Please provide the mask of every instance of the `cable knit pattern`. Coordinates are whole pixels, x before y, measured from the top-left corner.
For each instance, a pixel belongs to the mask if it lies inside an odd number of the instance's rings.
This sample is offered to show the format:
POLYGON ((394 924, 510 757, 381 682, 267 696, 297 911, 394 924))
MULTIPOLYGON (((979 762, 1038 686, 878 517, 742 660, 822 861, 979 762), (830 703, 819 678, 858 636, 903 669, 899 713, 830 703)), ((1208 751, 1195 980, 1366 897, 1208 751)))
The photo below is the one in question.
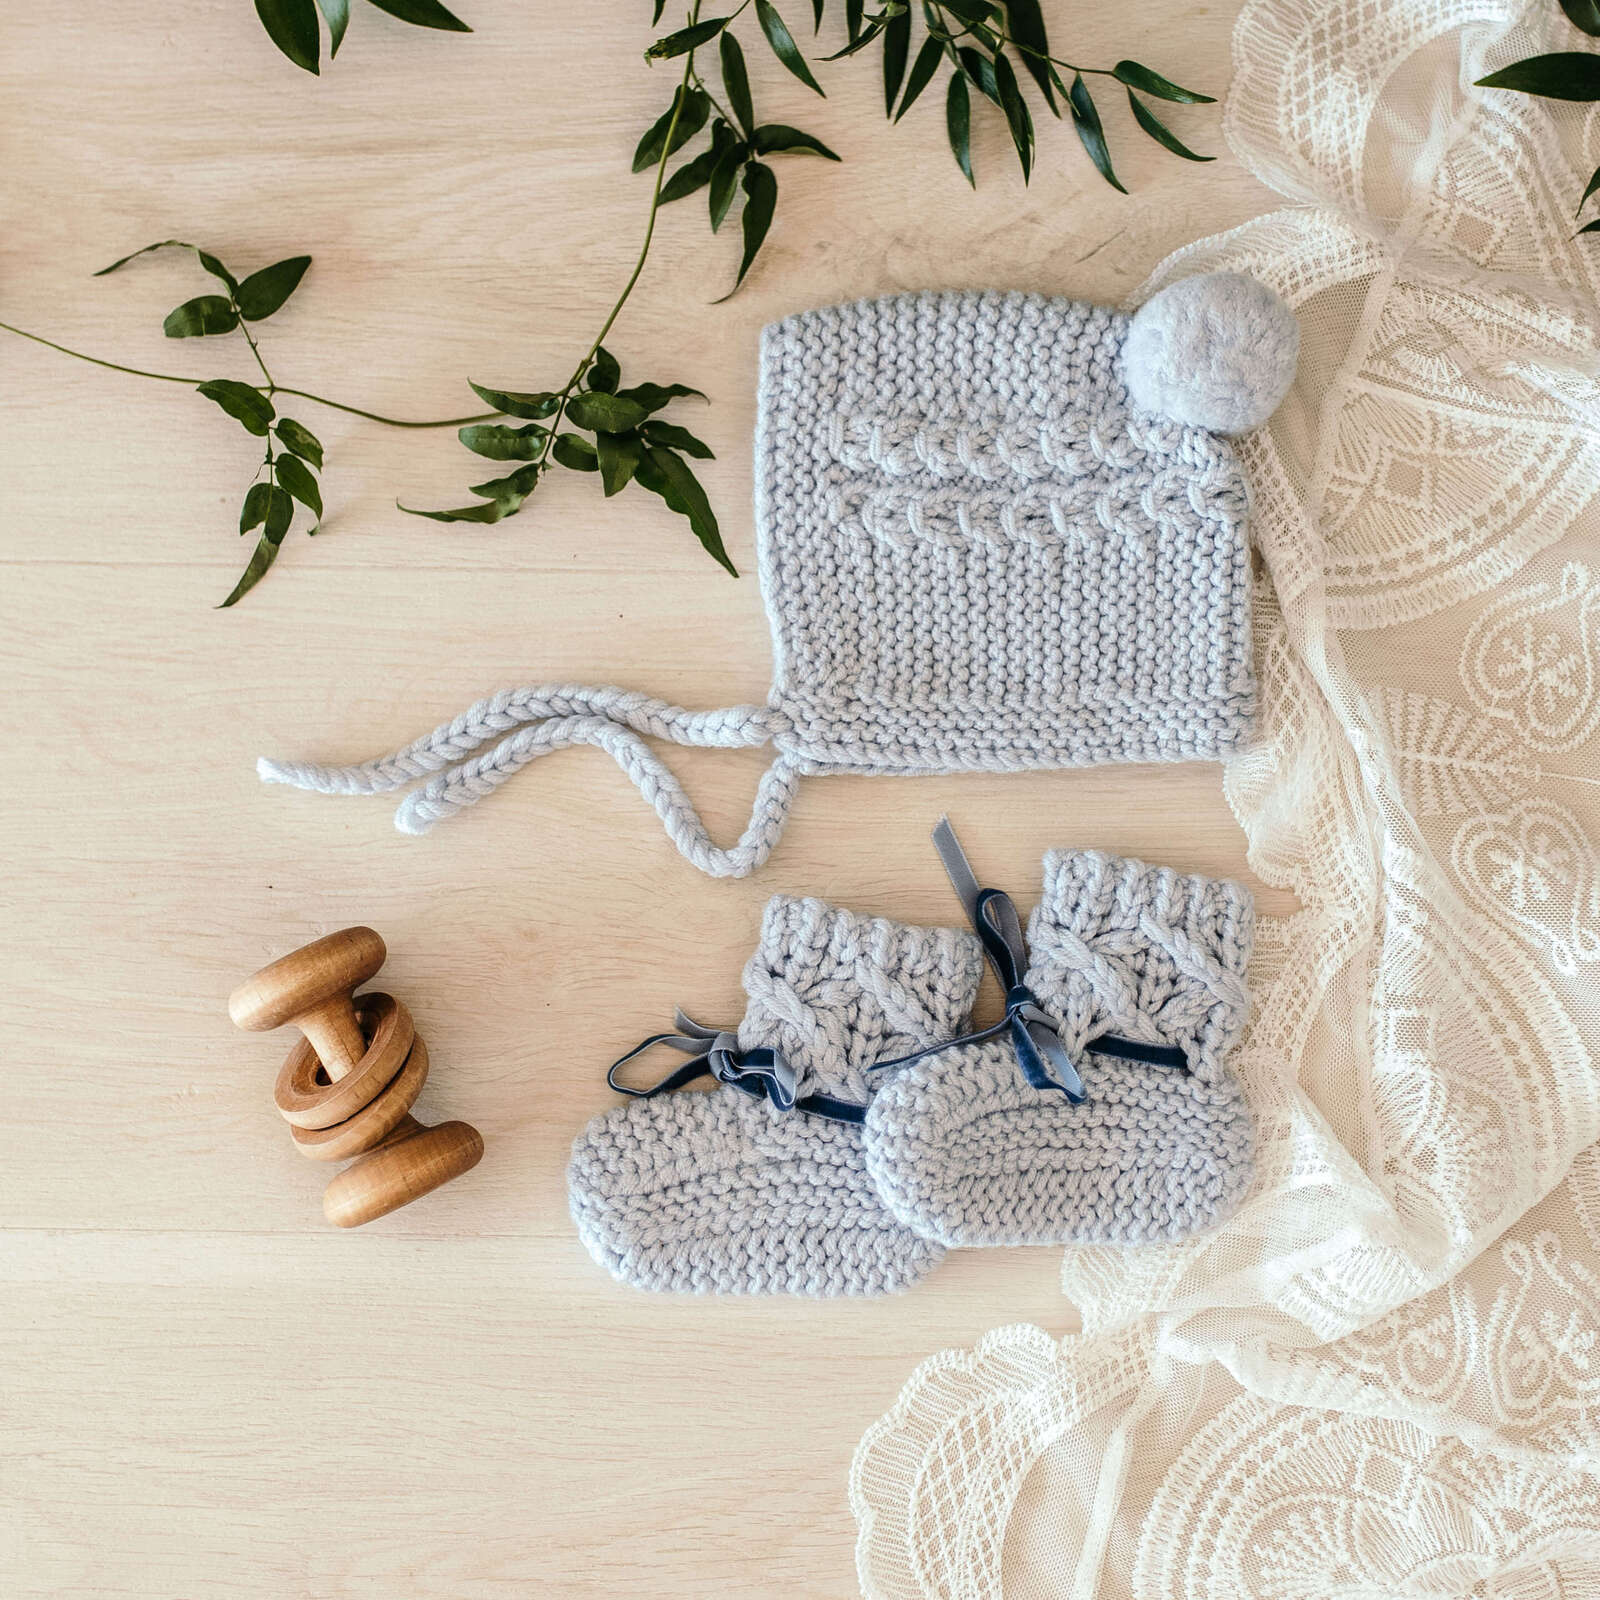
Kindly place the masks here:
POLYGON ((1253 712, 1245 483, 1228 440, 1192 424, 1196 411, 1256 416, 1292 366, 1294 317, 1270 291, 1226 276, 1185 289, 1186 319, 1151 318, 1141 371, 1168 413, 1130 404, 1124 349, 1139 320, 1099 306, 1021 293, 955 292, 900 295, 804 313, 767 328, 762 345, 756 463, 756 522, 761 578, 775 645, 768 704, 697 713, 616 688, 553 684, 496 694, 397 753, 345 768, 261 761, 262 779, 335 793, 368 793, 429 777, 397 810, 397 827, 415 834, 477 802, 534 759, 575 743, 605 748, 656 810, 681 853, 708 874, 741 877, 763 864, 784 827, 799 775, 841 772, 909 774, 1222 758, 1241 745, 1253 712), (647 737, 686 745, 772 745, 776 754, 742 838, 720 848, 647 737), (1250 370, 1248 335, 1267 307, 1280 330, 1269 384, 1250 370))
POLYGON ((991 770, 1221 757, 1242 741, 1253 710, 1245 486, 1230 444, 1207 431, 1130 410, 1119 358, 1130 319, 1104 307, 1019 293, 955 292, 895 296, 806 313, 769 327, 763 340, 757 483, 762 579, 775 634, 776 674, 772 702, 792 724, 775 742, 803 773, 991 770))
MULTIPOLYGON (((861 1128, 776 1110, 730 1086, 628 1102, 594 1119, 575 1143, 568 1177, 571 1213, 589 1253, 618 1280, 644 1290, 823 1295, 880 1295, 909 1287, 937 1264, 944 1249, 898 1222, 885 1208, 867 1172, 861 1128)), ((738 1032, 741 1048, 775 1047, 800 1071, 800 1091, 865 1101, 871 1089, 864 1069, 875 1061, 911 1051, 962 1030, 977 990, 981 960, 976 938, 960 930, 916 928, 831 907, 821 901, 778 896, 766 908, 760 945, 744 971, 748 1010, 738 1032)))
POLYGON ((1250 1000, 1243 980, 1253 938, 1254 904, 1243 887, 1095 852, 1051 852, 1046 859, 1043 898, 1030 919, 1028 984, 1060 1026, 1062 1040, 1082 1071, 1089 1101, 1080 1106, 1026 1085, 1010 1044, 1003 1039, 934 1056, 895 1073, 870 1106, 865 1127, 869 1169, 889 1207, 900 1220, 948 1246, 1174 1241, 1215 1224, 1234 1207, 1249 1183, 1253 1140, 1250 1114, 1226 1059, 1246 1020, 1250 1000), (1082 1053, 1085 1042, 1107 1031, 1150 1044, 1178 1045, 1189 1057, 1189 1073, 1082 1053))

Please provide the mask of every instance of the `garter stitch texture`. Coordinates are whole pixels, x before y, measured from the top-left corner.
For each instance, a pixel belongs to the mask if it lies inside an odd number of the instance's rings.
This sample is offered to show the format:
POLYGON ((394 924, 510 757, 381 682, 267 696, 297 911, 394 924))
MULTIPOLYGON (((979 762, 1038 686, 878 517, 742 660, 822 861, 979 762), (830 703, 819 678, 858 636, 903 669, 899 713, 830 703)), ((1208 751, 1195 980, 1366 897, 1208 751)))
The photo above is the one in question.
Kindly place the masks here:
POLYGON ((1251 1177, 1252 1125, 1243 1095, 1225 1060, 1249 1013, 1244 977, 1253 937, 1254 903, 1241 886, 1099 853, 1059 851, 1046 856, 1043 898, 1030 919, 1028 984, 1060 1026, 1061 1039, 1082 1072, 1088 1100, 1080 1106, 1024 1082, 1011 1044, 1002 1038, 928 1057, 893 1074, 870 1105, 865 1126, 869 1169, 890 1209, 901 1221, 947 1246, 1101 1243, 1136 1244, 1176 1240, 1218 1223, 1241 1197, 1251 1177), (1190 1072, 1082 1053, 1085 1042, 1107 1031, 1143 1043, 1181 1046, 1190 1072))
POLYGON ((966 291, 899 295, 803 313, 768 328, 762 341, 756 463, 756 514, 761 580, 774 638, 774 673, 767 703, 699 713, 615 688, 560 683, 496 694, 398 752, 343 769, 262 760, 261 778, 334 793, 372 793, 427 779, 398 809, 397 826, 417 834, 490 793, 528 762, 575 743, 606 749, 655 808, 680 852, 710 875, 744 876, 765 861, 785 823, 799 776, 830 773, 919 774, 1221 758, 1242 743, 1253 711, 1245 484, 1229 440, 1193 423, 1197 414, 1233 422, 1266 416, 1293 375, 1295 319, 1268 290, 1224 273, 1167 290, 1136 315, 1034 294, 966 291), (648 739, 713 747, 773 745, 775 756, 742 839, 720 848, 648 739), (1247 352, 1265 329, 1275 334, 1257 372, 1247 352))
MULTIPOLYGON (((574 1144, 569 1173, 570 1211, 590 1255, 619 1281, 641 1289, 824 1296, 885 1294, 911 1286, 943 1258, 942 1247, 901 1224, 886 1210, 866 1170, 861 1128, 776 1109, 729 1086, 630 1101, 593 1119, 574 1144)), ((861 1103, 872 1090, 864 1067, 960 1032, 977 991, 981 959, 976 939, 961 930, 918 928, 833 908, 818 900, 778 896, 766 907, 760 944, 743 973, 749 1008, 738 1032, 740 1047, 775 1047, 801 1074, 799 1094, 826 1093, 861 1103)))

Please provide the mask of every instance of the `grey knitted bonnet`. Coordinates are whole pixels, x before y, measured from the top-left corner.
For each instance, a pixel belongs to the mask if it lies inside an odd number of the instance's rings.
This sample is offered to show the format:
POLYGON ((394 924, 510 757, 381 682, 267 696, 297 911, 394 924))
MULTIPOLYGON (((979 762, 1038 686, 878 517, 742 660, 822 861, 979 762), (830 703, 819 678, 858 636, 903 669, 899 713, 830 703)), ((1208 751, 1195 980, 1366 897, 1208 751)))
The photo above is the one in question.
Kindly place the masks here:
POLYGON ((1227 435, 1264 422, 1291 382, 1299 336, 1293 316, 1273 293, 1248 278, 1220 273, 1177 282, 1134 314, 1026 293, 956 292, 898 295, 800 314, 767 328, 762 341, 755 494, 761 582, 774 636, 774 676, 767 704, 696 713, 626 690, 563 684, 500 692, 396 753, 345 769, 261 761, 262 778, 330 792, 371 793, 434 775, 400 805, 397 826, 418 833, 487 794, 527 762, 572 743, 605 747, 655 807, 682 854, 712 876, 743 876, 763 864, 782 830, 799 776, 843 772, 905 775, 1221 758, 1241 743, 1253 711, 1245 484, 1227 435), (773 746, 775 754, 741 841, 722 850, 645 736, 700 747, 773 746))

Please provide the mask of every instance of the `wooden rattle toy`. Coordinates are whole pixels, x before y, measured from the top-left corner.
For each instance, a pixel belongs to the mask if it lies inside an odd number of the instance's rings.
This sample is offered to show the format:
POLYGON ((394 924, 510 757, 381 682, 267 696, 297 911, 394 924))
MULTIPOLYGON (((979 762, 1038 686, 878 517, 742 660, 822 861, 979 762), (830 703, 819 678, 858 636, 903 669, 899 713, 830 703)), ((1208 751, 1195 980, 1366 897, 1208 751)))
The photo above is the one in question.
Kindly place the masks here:
POLYGON ((405 1006, 388 994, 373 991, 353 998, 353 991, 378 973, 386 958, 385 942, 373 929, 355 926, 326 936, 261 969, 232 992, 228 1008, 235 1025, 250 1031, 269 1031, 292 1021, 305 1035, 290 1052, 276 1080, 275 1100, 301 1153, 316 1161, 362 1158, 335 1177, 324 1192, 324 1212, 329 1221, 341 1227, 356 1227, 397 1209, 473 1168, 485 1148, 477 1130, 459 1120, 428 1127, 408 1114, 428 1073, 428 1053, 405 1006))

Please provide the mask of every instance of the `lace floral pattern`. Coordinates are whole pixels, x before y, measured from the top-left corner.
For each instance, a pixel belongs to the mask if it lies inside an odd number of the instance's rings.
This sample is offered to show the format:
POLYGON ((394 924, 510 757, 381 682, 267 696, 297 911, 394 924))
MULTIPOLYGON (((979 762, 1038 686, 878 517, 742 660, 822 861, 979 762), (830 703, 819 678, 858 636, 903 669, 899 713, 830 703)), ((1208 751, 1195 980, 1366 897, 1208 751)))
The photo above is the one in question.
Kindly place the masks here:
POLYGON ((1255 599, 1260 732, 1224 776, 1257 873, 1297 894, 1303 910, 1261 923, 1250 974, 1256 1009, 1233 1061, 1258 1120, 1258 1179, 1238 1214, 1215 1232, 1171 1247, 1069 1250, 1062 1278, 1084 1332, 1062 1341, 1019 1327, 927 1362, 860 1446, 851 1480, 863 1590, 883 1600, 1255 1600, 1600 1597, 1600 1152, 1600 987, 1600 317, 1594 248, 1570 240, 1569 208, 1597 158, 1591 115, 1469 85, 1526 54, 1581 47, 1556 6, 1487 0, 1249 0, 1237 24, 1227 136, 1240 157, 1294 206, 1179 252, 1144 289, 1219 266, 1256 273, 1294 303, 1308 337, 1296 388, 1271 425, 1240 443, 1266 575, 1255 599))

